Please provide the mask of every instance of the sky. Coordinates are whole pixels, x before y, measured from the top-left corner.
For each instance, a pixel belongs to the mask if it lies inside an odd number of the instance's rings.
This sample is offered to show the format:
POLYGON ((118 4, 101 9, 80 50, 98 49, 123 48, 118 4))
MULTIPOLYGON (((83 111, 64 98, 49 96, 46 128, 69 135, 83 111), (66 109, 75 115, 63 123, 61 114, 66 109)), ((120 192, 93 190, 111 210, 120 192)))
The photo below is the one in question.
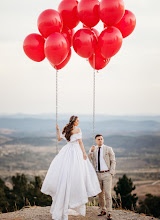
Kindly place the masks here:
MULTIPOLYGON (((108 65, 102 70, 96 73, 96 114, 121 115, 160 115, 160 47, 160 25, 159 27, 160 15, 159 11, 160 5, 160 0, 124 0, 125 8, 131 11, 135 14, 137 22, 135 30, 131 35, 124 39, 120 51, 113 57, 108 65)), ((51 8, 57 10, 60 1, 56 0, 47 0, 43 1, 35 0, 16 0, 12 1, 8 0, 0 0, 0 21, 1 25, 0 44, 0 114, 14 114, 18 113, 31 114, 56 113, 56 72, 46 59, 40 63, 30 60, 25 54, 23 50, 23 42, 26 36, 32 33, 38 33, 37 23, 37 19, 40 13, 45 10, 51 8)), ((77 55, 72 48, 72 56, 70 61, 58 74, 59 82, 58 105, 58 114, 68 113, 75 114, 92 114, 93 82, 93 70, 87 60, 77 55)), ((100 22, 96 27, 99 31, 102 31, 102 25, 100 22)), ((80 23, 76 29, 83 28, 80 23)))

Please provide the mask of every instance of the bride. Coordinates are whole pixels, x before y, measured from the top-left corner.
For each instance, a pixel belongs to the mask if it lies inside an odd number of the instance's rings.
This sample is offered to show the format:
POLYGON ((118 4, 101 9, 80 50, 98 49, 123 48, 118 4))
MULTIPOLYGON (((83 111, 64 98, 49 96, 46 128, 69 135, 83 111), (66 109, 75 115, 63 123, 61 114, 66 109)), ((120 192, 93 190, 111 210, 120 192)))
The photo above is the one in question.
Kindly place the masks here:
POLYGON ((86 205, 85 205, 88 201, 88 197, 94 196, 100 193, 101 191, 97 175, 92 165, 87 156, 82 140, 82 133, 80 128, 76 127, 79 123, 79 117, 74 115, 70 117, 69 122, 63 129, 61 134, 58 125, 56 125, 57 131, 57 135, 58 141, 65 139, 67 143, 59 152, 52 161, 50 165, 42 185, 41 190, 42 193, 52 196, 52 204, 50 210, 51 215, 52 213, 52 219, 59 220, 68 220, 68 215, 79 215, 85 216, 86 212, 86 205))

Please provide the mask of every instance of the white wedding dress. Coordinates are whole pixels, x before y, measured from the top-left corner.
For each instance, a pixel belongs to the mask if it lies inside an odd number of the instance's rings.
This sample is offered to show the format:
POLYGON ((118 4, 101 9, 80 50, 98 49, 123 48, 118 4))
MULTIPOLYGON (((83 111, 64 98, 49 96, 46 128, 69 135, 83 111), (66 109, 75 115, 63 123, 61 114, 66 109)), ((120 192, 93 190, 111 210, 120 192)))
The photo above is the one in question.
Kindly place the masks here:
MULTIPOLYGON (((70 139, 65 146, 62 147, 62 148, 56 156, 52 161, 50 165, 42 185, 41 190, 42 193, 52 196, 52 204, 50 210, 51 215, 52 213, 52 219, 59 220, 68 220, 68 215, 81 215, 85 216, 86 212, 86 205, 84 204, 88 202, 88 197, 97 196, 101 191, 97 175, 91 163, 88 158, 88 156, 86 160, 83 159, 83 154, 79 144, 78 139, 82 139, 82 132, 75 134, 71 135, 70 139)), ((65 136, 61 133, 61 137, 66 140, 65 136)))

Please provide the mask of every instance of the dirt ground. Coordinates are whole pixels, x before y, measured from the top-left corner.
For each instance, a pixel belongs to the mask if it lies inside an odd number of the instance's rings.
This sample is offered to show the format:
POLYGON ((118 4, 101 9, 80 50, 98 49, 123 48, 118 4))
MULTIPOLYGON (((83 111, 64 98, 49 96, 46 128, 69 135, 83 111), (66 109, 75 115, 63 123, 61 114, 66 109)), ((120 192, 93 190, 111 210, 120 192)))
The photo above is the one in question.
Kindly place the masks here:
MULTIPOLYGON (((0 220, 52 220, 51 213, 50 215, 49 209, 50 211, 50 206, 44 207, 35 206, 33 207, 26 207, 18 211, 1 214, 0 215, 0 220)), ((113 215, 113 220, 149 220, 153 219, 155 220, 156 218, 151 217, 143 215, 140 215, 136 213, 130 211, 118 210, 113 210, 112 217, 113 215)), ((97 215, 99 212, 99 208, 97 207, 91 206, 87 206, 87 212, 85 217, 81 216, 69 216, 69 220, 98 220, 96 219, 102 220, 106 220, 106 216, 98 217, 97 215)))

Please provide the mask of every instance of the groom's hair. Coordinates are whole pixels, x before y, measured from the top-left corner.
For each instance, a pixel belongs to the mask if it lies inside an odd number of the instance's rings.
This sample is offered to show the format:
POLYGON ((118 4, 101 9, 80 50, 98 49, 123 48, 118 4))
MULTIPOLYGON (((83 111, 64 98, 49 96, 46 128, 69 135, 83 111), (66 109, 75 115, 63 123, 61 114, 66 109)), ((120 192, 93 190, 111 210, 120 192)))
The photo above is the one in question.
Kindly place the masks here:
POLYGON ((102 136, 104 135, 99 134, 98 133, 95 137, 95 139, 100 136, 104 137, 102 136))

